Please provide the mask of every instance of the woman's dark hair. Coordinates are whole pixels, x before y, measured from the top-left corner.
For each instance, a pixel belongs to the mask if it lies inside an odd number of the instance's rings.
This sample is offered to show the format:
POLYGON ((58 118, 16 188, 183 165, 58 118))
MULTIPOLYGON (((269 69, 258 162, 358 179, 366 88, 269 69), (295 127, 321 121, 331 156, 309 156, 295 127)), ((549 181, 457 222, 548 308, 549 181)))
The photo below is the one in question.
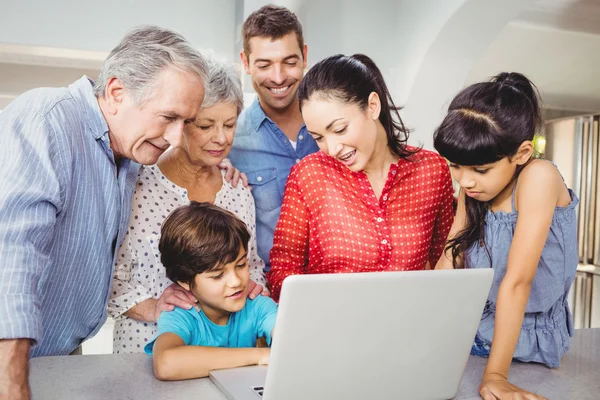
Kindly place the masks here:
MULTIPOLYGON (((537 89, 533 83, 522 74, 504 72, 492 78, 489 82, 476 83, 464 89, 454 98, 449 107, 447 115, 434 134, 434 148, 451 163, 463 166, 473 166, 494 163, 506 157, 514 157, 522 143, 528 140, 532 141, 541 126, 542 121, 537 89)), ((488 204, 465 196, 466 216, 467 220, 466 227, 448 242, 447 248, 452 250, 454 268, 458 267, 458 259, 477 242, 484 246, 484 219, 488 208, 488 204)))
POLYGON ((193 201, 188 205, 175 209, 162 224, 159 248, 162 263, 166 270, 166 276, 174 282, 184 282, 193 287, 195 276, 204 272, 213 270, 225 264, 233 262, 238 258, 241 246, 247 251, 250 235, 245 223, 229 212, 209 203, 199 203, 193 201))
POLYGON ((401 158, 407 158, 421 149, 407 149, 408 132, 398 112, 402 109, 394 104, 381 72, 372 59, 363 54, 356 54, 349 56, 339 54, 327 58, 314 65, 302 79, 298 92, 298 96, 301 110, 304 103, 314 94, 328 98, 332 98, 347 103, 357 104, 363 109, 367 109, 369 96, 375 91, 381 102, 381 109, 379 120, 385 129, 390 149, 394 154, 401 158))

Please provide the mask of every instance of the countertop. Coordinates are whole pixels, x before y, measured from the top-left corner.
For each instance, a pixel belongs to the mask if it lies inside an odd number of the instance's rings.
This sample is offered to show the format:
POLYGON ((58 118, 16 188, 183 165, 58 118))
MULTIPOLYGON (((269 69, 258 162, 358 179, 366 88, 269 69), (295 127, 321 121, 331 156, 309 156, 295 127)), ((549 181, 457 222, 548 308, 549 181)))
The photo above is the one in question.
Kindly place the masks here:
MULTIPOLYGON (((208 378, 176 382, 162 382, 154 378, 151 357, 144 354, 125 354, 123 355, 95 355, 44 357, 32 359, 30 363, 30 382, 33 400, 55 399, 59 400, 76 399, 102 400, 106 399, 133 400, 141 399, 146 400, 155 399, 176 400, 191 399, 214 400, 227 400, 208 378)), ((600 328, 577 330, 571 344, 571 349, 562 359, 561 368, 551 369, 539 364, 513 362, 509 378, 512 383, 551 399, 567 400, 572 399, 582 400, 600 398, 600 328)), ((478 387, 487 360, 474 356, 470 356, 456 399, 479 399, 478 387)), ((379 398, 374 390, 374 399, 379 398)))

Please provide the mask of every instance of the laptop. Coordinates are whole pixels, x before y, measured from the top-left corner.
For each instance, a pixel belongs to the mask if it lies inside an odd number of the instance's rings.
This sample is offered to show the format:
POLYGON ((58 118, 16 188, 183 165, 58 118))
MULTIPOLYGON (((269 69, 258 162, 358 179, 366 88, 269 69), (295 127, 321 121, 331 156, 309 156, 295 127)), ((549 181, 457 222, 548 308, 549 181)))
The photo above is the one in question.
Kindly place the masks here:
POLYGON ((450 399, 457 393, 493 278, 493 269, 465 269, 459 270, 300 275, 287 277, 283 284, 269 362, 269 366, 255 366, 211 371, 210 378, 230 400, 307 400, 358 399, 450 399))

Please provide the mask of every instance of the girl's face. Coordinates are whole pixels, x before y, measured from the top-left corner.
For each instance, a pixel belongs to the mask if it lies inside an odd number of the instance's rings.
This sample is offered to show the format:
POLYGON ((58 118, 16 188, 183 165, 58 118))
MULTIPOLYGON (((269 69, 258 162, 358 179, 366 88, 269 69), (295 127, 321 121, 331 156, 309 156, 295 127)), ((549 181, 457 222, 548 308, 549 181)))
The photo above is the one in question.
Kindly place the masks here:
POLYGON ((453 178, 460 186, 464 191, 466 195, 479 201, 486 202, 492 201, 495 198, 509 185, 515 174, 517 166, 514 162, 510 161, 508 156, 494 163, 476 166, 463 166, 456 164, 450 163, 450 168, 453 178))
MULTIPOLYGON (((377 143, 382 140, 378 128, 378 122, 380 106, 379 98, 374 92, 370 95, 368 106, 364 110, 357 104, 343 102, 334 98, 326 98, 316 93, 302 104, 302 114, 308 131, 317 143, 321 151, 335 158, 352 171, 356 172, 364 170, 376 153, 377 143)), ((383 140, 388 141, 384 136, 383 140)))
POLYGON ((516 154, 512 157, 505 157, 496 162, 482 165, 472 166, 464 166, 452 163, 449 164, 452 175, 454 179, 464 191, 466 195, 478 201, 487 202, 493 201, 498 195, 508 188, 514 177, 518 167, 523 165, 528 162, 531 157, 533 150, 532 141, 525 141, 521 145, 516 154))

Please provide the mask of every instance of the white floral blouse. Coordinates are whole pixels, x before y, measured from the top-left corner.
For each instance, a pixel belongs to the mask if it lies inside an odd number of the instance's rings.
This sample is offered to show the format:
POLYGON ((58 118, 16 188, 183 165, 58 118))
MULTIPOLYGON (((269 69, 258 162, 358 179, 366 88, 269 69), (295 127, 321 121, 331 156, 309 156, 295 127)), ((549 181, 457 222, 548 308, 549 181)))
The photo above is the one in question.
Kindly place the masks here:
MULTIPOLYGON (((174 184, 165 177, 157 165, 142 167, 138 175, 128 230, 117 253, 110 300, 108 305, 109 315, 115 319, 113 346, 113 353, 128 353, 143 352, 144 345, 156 334, 156 324, 149 322, 140 322, 122 315, 137 304, 149 298, 158 298, 172 282, 167 278, 161 262, 158 247, 161 225, 172 210, 190 202, 186 190, 174 184)), ((233 213, 247 225, 251 234, 248 251, 248 257, 251 279, 265 286, 264 263, 257 254, 255 212, 255 204, 250 190, 240 184, 236 189, 225 181, 223 172, 223 186, 216 196, 214 204, 233 213)))

